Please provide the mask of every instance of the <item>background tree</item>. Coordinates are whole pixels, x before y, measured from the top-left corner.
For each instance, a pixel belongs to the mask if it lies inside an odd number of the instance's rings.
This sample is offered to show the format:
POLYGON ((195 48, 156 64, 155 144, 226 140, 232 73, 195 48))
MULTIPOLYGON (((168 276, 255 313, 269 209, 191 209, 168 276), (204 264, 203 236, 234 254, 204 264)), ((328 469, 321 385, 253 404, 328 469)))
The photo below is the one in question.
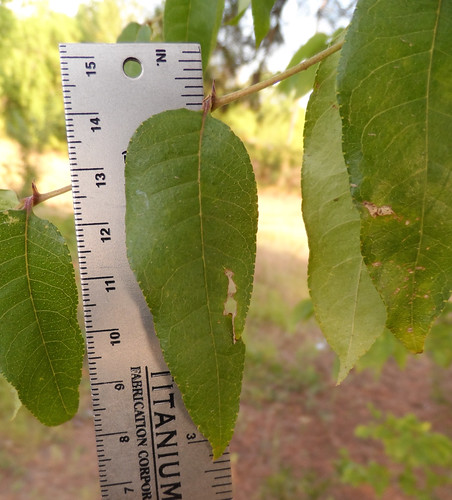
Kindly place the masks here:
POLYGON ((8 136, 17 141, 21 147, 24 170, 24 184, 29 186, 32 179, 37 176, 29 156, 32 151, 41 151, 47 147, 63 148, 65 139, 65 126, 62 118, 64 111, 60 96, 61 81, 59 71, 58 41, 64 38, 74 42, 79 36, 78 29, 73 19, 43 9, 30 17, 19 19, 6 6, 0 6, 0 18, 3 26, 0 41, 0 51, 2 63, 0 67, 0 110, 3 117, 3 127, 8 136))

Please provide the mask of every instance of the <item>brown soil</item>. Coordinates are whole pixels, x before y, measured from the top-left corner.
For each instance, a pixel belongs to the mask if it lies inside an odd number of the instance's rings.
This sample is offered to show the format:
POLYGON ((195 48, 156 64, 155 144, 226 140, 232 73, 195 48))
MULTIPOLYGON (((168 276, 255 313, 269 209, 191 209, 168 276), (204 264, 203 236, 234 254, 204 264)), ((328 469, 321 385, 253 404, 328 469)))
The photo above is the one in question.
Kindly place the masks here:
MULTIPOLYGON (((236 500, 259 498, 276 498, 287 499, 295 497, 263 495, 263 485, 268 477, 285 468, 292 471, 293 482, 310 480, 311 488, 326 486, 323 494, 296 497, 304 499, 373 500, 378 498, 370 487, 353 488, 340 485, 335 474, 334 461, 339 458, 339 451, 344 448, 348 449, 352 458, 363 465, 373 460, 385 462, 381 447, 374 442, 355 438, 354 433, 355 426, 371 422, 371 415, 368 407, 370 403, 380 410, 389 412, 400 417, 411 412, 421 420, 431 422, 434 430, 452 437, 451 419, 452 411, 451 382, 446 380, 447 374, 443 374, 441 393, 444 398, 440 403, 432 399, 432 363, 426 358, 411 361, 403 372, 392 361, 386 365, 379 380, 373 374, 365 372, 353 374, 337 388, 331 378, 332 355, 325 353, 314 362, 325 383, 315 395, 309 394, 309 390, 290 392, 286 400, 256 407, 252 402, 243 401, 238 426, 231 448, 239 456, 234 468, 236 495, 236 500)), ((405 500, 410 499, 394 489, 383 494, 383 500, 405 500)), ((452 499, 452 493, 444 489, 437 498, 444 500, 452 499)))

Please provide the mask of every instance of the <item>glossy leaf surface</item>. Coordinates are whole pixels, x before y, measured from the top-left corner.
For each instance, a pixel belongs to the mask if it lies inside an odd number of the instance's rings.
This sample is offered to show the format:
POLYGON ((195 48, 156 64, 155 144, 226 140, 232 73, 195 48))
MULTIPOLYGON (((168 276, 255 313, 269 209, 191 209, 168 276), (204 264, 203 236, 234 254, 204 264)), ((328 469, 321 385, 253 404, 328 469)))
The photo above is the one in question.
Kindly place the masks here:
POLYGON ((450 42, 452 30, 452 2, 440 0, 419 0, 415 2, 395 2, 391 0, 361 0, 356 10, 343 48, 338 81, 344 132, 344 151, 351 178, 354 198, 360 210, 362 221, 362 252, 372 278, 384 300, 388 315, 387 327, 413 352, 421 352, 432 323, 449 299, 452 282, 452 138, 452 51, 450 42))
POLYGON ((212 445, 215 457, 221 456, 232 435, 239 405, 245 348, 241 338, 252 289, 256 243, 257 219, 257 194, 253 170, 244 146, 225 124, 207 115, 204 123, 201 113, 181 109, 154 115, 138 128, 129 145, 126 166, 126 229, 129 260, 153 315, 156 331, 168 366, 179 387, 191 417, 212 445))
POLYGON ((84 343, 77 321, 77 292, 70 254, 62 237, 52 224, 22 210, 8 210, 0 213, 0 369, 4 376, 16 389, 23 404, 45 425, 58 425, 73 417, 78 408, 78 394, 84 350, 84 343))
POLYGON ((340 363, 338 382, 342 381, 356 362, 372 345, 384 330, 386 315, 381 299, 371 281, 360 251, 360 219, 351 197, 348 176, 341 149, 341 122, 336 97, 336 73, 339 54, 334 54, 321 63, 315 83, 315 89, 310 99, 306 115, 302 177, 302 208, 309 244, 308 282, 317 318, 328 342, 339 357, 340 363))

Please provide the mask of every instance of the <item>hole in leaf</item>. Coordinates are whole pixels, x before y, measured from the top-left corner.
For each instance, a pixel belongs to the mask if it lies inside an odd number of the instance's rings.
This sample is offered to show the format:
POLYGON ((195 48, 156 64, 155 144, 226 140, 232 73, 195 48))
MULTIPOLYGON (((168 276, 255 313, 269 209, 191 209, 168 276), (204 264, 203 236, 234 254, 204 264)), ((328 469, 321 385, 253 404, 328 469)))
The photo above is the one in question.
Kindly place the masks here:
POLYGON ((225 302, 224 301, 224 306, 223 315, 227 316, 229 314, 232 318, 233 342, 236 343, 235 325, 234 323, 237 312, 237 302, 233 297, 237 290, 236 286, 233 280, 234 272, 228 269, 225 269, 225 274, 228 279, 228 287, 227 298, 225 302))

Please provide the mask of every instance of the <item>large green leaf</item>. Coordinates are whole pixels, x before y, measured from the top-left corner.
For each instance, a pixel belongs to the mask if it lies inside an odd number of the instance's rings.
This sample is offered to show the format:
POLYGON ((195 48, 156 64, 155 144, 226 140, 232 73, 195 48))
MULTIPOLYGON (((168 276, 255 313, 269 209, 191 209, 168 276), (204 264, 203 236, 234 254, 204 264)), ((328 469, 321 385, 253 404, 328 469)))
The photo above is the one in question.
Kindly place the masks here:
POLYGON ((202 52, 203 68, 206 68, 212 51, 216 45, 218 31, 221 23, 224 7, 224 0, 166 0, 164 14, 164 37, 166 42, 195 42, 200 43, 202 52))
POLYGON ((388 0, 360 0, 348 32, 341 61, 338 81, 344 133, 344 151, 351 178, 353 194, 362 216, 362 252, 373 279, 386 304, 389 328, 411 351, 421 352, 432 323, 450 296, 452 277, 452 111, 452 2, 441 0, 419 0, 408 2, 388 0))
POLYGON ((274 4, 276 0, 252 0, 252 11, 256 43, 256 47, 258 47, 268 32, 270 27, 270 14, 274 4))
MULTIPOLYGON (((293 94, 295 98, 300 98, 311 90, 312 90, 318 66, 318 64, 316 64, 304 71, 302 71, 282 81, 277 87, 278 91, 282 92, 289 95, 293 94)), ((306 59, 313 56, 326 48, 327 44, 327 35, 320 33, 316 33, 295 53, 288 65, 287 69, 291 68, 306 59)))
POLYGON ((78 387, 80 382, 84 348, 84 343, 77 321, 77 292, 71 258, 62 237, 52 224, 22 210, 8 210, 0 213, 0 370, 8 381, 16 388, 23 404, 45 425, 57 425, 69 419, 76 413, 78 406, 78 387))
POLYGON ((308 280, 317 318, 328 342, 340 358, 339 383, 384 330, 386 316, 382 301, 371 281, 360 252, 360 225, 359 214, 353 204, 350 192, 348 176, 341 149, 341 121, 336 100, 336 72, 339 54, 334 54, 321 63, 316 79, 315 89, 310 99, 306 115, 302 177, 302 208, 309 244, 308 280))
POLYGON ((143 123, 132 138, 127 152, 126 171, 126 234, 129 260, 152 313, 165 359, 180 389, 186 406, 192 418, 212 445, 215 457, 220 456, 231 438, 238 410, 245 350, 241 337, 252 290, 256 244, 257 218, 257 195, 254 174, 244 146, 225 124, 209 116, 204 121, 201 113, 180 109, 155 115, 143 123))

